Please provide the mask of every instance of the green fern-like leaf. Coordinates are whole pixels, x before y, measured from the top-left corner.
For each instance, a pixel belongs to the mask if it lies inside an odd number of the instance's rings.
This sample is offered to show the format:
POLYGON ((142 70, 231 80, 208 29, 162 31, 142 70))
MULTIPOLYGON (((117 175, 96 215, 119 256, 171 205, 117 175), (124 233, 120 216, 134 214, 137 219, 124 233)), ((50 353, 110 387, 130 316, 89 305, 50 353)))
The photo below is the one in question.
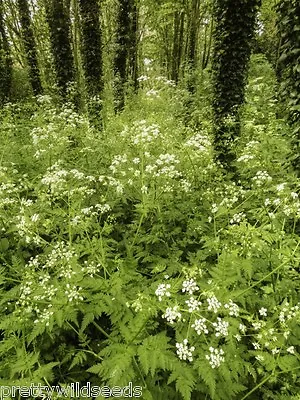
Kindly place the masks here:
POLYGON ((184 400, 190 400, 192 392, 195 386, 196 381, 196 377, 193 369, 187 365, 178 361, 177 367, 176 368, 171 374, 169 378, 167 383, 168 385, 173 382, 175 381, 176 383, 176 389, 182 396, 184 400))
POLYGON ((87 357, 86 353, 83 351, 78 351, 73 359, 73 360, 69 368, 70 371, 74 366, 81 365, 86 361, 87 357))
POLYGON ((164 332, 163 332, 155 336, 151 336, 145 339, 138 349, 138 354, 139 360, 146 375, 150 372, 150 373, 153 378, 157 369, 168 370, 172 370, 175 360, 177 360, 173 352, 169 350, 170 346, 168 342, 170 340, 165 336, 164 332))

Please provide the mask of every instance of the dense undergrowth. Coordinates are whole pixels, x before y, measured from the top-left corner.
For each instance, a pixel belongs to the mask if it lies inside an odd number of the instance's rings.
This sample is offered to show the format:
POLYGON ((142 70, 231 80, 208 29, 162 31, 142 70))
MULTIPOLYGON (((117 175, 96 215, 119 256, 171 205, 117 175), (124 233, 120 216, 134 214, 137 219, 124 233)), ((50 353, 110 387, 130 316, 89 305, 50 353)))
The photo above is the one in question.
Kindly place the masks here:
POLYGON ((103 132, 94 129, 86 117, 75 113, 70 104, 56 107, 50 97, 44 96, 26 104, 7 104, 1 113, 0 194, 1 319, 0 366, 0 384, 26 386, 36 382, 45 385, 66 385, 75 382, 114 386, 142 386, 142 399, 229 399, 299 399, 299 346, 300 342, 299 273, 299 220, 300 216, 299 183, 291 167, 290 135, 287 125, 279 117, 275 94, 275 79, 269 66, 261 56, 252 61, 241 137, 234 144, 238 177, 235 182, 214 162, 211 132, 210 111, 206 92, 199 92, 193 104, 184 89, 175 89, 172 83, 161 77, 144 77, 142 94, 127 104, 125 112, 116 116, 107 114, 103 132))

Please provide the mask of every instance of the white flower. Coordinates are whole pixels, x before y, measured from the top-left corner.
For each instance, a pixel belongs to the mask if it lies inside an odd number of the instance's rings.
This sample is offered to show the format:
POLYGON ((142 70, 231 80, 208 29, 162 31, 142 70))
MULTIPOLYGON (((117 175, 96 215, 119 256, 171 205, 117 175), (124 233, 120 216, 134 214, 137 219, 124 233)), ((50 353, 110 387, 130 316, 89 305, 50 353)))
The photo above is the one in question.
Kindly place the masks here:
POLYGON ((149 80, 149 77, 144 75, 141 76, 136 79, 140 82, 149 80))
POLYGON ((255 359, 260 362, 263 362, 264 361, 264 357, 262 355, 259 355, 255 356, 255 359))
POLYGON ((262 316, 266 317, 267 315, 267 309, 263 307, 259 310, 259 314, 262 316))
POLYGON ((260 345, 258 342, 253 342, 252 344, 255 350, 259 350, 261 346, 260 345))
POLYGON ((282 183, 278 185, 277 184, 276 188, 278 192, 280 192, 284 190, 286 183, 282 183))
POLYGON ((298 198, 298 194, 294 192, 291 192, 291 196, 294 200, 298 198))
POLYGON ((192 278, 189 280, 187 280, 183 281, 182 286, 182 292, 188 292, 191 296, 195 291, 199 290, 199 288, 196 283, 196 281, 192 278))
POLYGON ((246 162, 252 159, 254 159, 254 157, 255 156, 246 154, 242 156, 237 159, 237 162, 246 162))
POLYGON ((165 313, 162 317, 166 319, 171 324, 173 324, 177 318, 180 320, 182 315, 181 314, 178 310, 179 308, 178 306, 174 306, 173 308, 170 307, 166 309, 165 313))
POLYGON ((271 182, 272 181, 272 177, 265 171, 258 171, 254 177, 252 179, 257 186, 259 187, 263 186, 263 184, 267 182, 271 182))
POLYGON ((246 214, 241 212, 242 213, 237 213, 233 215, 232 219, 230 220, 230 224, 239 224, 244 218, 245 220, 246 214))
POLYGON ((171 293, 167 290, 171 288, 171 285, 169 284, 159 284, 158 287, 155 292, 156 296, 158 296, 159 301, 162 301, 163 296, 170 297, 171 293))
POLYGON ((215 204, 217 203, 214 203, 213 202, 211 211, 213 214, 217 213, 218 209, 217 205, 215 204))
POLYGON ((223 358, 224 352, 221 348, 220 350, 216 348, 210 347, 209 350, 210 350, 210 354, 205 356, 212 368, 218 368, 221 364, 221 363, 225 361, 225 360, 224 356, 223 358))
POLYGON ((273 348, 271 351, 273 355, 278 354, 280 352, 279 348, 275 347, 277 348, 273 348))
POLYGON ((143 185, 141 188, 141 192, 144 194, 146 194, 148 190, 147 186, 143 185))
POLYGON ((230 299, 228 304, 226 304, 223 306, 227 309, 229 309, 229 314, 230 316, 234 316, 238 317, 239 313, 239 306, 230 299))
POLYGON ((39 214, 35 214, 31 217, 31 221, 33 222, 37 222, 39 218, 39 214))
POLYGON ((215 322, 212 324, 215 328, 216 332, 215 335, 216 337, 223 336, 228 336, 228 328, 229 324, 228 322, 223 320, 219 317, 217 318, 217 322, 215 322))
POLYGON ((188 347, 188 340, 186 339, 184 339, 183 343, 176 343, 176 348, 177 348, 176 352, 178 356, 181 360, 187 360, 191 362, 193 361, 192 353, 194 352, 195 348, 194 346, 188 347))
POLYGON ((211 310, 215 313, 217 313, 219 309, 222 305, 217 299, 215 296, 211 296, 213 297, 207 298, 208 306, 208 310, 211 311, 211 310))
POLYGON ((192 296, 192 297, 188 300, 184 302, 188 305, 189 309, 188 310, 190 313, 194 311, 198 311, 199 309, 199 307, 202 303, 201 302, 197 300, 192 296))
POLYGON ((289 352, 291 354, 295 354, 295 347, 293 346, 291 346, 287 348, 287 352, 289 352))
POLYGON ((258 330, 262 328, 265 324, 265 322, 263 321, 259 321, 257 322, 253 322, 252 325, 254 329, 254 330, 258 330))
POLYGON ((285 338, 286 340, 290 334, 290 331, 285 331, 283 334, 283 335, 285 338))
POLYGON ((81 300, 82 302, 83 298, 81 294, 80 296, 80 291, 83 289, 80 287, 77 288, 74 284, 71 288, 70 284, 66 284, 67 291, 66 289, 65 293, 68 297, 68 301, 71 302, 74 300, 81 300))
POLYGON ((144 60, 143 61, 145 66, 151 65, 150 64, 154 61, 148 58, 144 58, 144 60))
POLYGON ((192 329, 193 327, 199 336, 202 333, 208 334, 209 332, 207 328, 206 321, 204 318, 199 318, 201 319, 197 319, 193 322, 195 323, 191 325, 192 329))

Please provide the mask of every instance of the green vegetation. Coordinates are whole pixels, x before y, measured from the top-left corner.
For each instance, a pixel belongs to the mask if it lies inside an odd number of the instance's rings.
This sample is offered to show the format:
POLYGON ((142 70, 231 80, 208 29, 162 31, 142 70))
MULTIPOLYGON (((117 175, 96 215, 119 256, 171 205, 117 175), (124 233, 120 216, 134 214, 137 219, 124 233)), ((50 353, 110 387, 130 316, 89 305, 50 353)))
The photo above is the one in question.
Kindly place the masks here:
MULTIPOLYGON (((299 98, 296 52, 300 37, 290 32, 289 45, 281 39, 287 15, 284 7, 274 8, 272 1, 264 0, 258 15, 258 1, 239 1, 250 9, 246 16, 241 10, 228 26, 228 13, 234 2, 193 1, 0 1, 0 386, 56 385, 62 388, 77 382, 82 386, 141 387, 141 400, 300 400, 300 197, 296 140, 299 125, 296 98, 299 98), (239 55, 231 64, 229 48, 224 48, 227 38, 239 55), (298 94, 282 91, 282 83, 292 87, 298 94), (17 22, 22 8, 26 11, 20 24, 17 22), (283 61, 289 68, 279 73, 283 61), (264 32, 264 23, 275 31, 264 32)), ((289 7, 289 18, 297 20, 296 3, 289 7)), ((75 398, 55 392, 51 398, 75 398)), ((112 395, 88 398, 115 398, 112 395)))

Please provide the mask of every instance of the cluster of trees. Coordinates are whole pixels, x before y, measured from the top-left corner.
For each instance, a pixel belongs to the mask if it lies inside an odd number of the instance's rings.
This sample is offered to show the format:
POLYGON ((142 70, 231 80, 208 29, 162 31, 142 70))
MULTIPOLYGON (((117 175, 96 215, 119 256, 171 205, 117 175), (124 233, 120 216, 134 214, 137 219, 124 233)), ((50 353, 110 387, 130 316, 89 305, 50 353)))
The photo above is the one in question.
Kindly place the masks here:
POLYGON ((222 162, 230 164, 230 144, 239 131, 239 108, 243 104, 248 61, 252 50, 264 51, 272 64, 282 85, 284 98, 288 100, 289 121, 298 128, 298 138, 300 142, 299 126, 300 98, 299 90, 300 74, 300 6, 298 0, 91 0, 0 0, 0 103, 10 99, 14 69, 21 68, 27 70, 32 92, 36 95, 48 90, 54 83, 61 97, 66 98, 71 89, 88 96, 103 99, 104 84, 109 80, 105 78, 106 69, 113 79, 115 111, 122 111, 125 104, 127 87, 131 86, 134 91, 138 91, 138 74, 143 72, 143 59, 145 55, 154 59, 158 70, 177 84, 184 80, 192 96, 197 90, 197 73, 211 64, 214 91, 213 102, 216 150, 222 162))

